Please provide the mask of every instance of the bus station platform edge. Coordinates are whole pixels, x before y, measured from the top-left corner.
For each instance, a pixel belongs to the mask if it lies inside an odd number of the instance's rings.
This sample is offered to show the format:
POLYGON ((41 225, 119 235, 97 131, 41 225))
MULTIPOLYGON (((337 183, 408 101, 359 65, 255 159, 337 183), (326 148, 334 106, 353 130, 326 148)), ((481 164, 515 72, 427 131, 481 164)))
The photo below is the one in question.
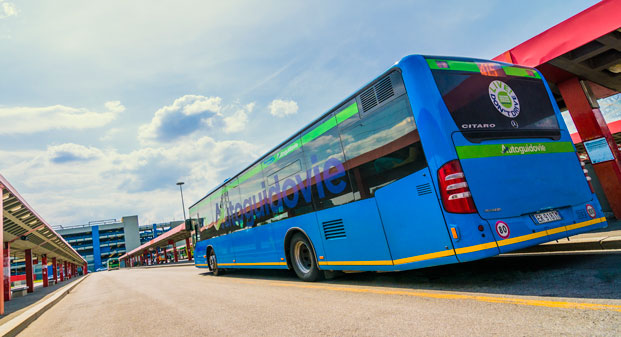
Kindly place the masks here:
POLYGON ((74 281, 67 284, 56 290, 34 303, 12 313, 10 313, 0 319, 0 336, 15 336, 18 334, 43 313, 57 303, 73 289, 91 274, 90 273, 80 277, 74 281))

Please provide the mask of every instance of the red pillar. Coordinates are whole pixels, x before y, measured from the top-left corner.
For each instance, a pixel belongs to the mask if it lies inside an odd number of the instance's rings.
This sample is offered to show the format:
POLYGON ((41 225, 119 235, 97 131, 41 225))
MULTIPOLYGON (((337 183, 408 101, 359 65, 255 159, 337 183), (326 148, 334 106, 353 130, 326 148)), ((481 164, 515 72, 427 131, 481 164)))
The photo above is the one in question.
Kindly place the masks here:
POLYGON ((565 102, 579 134, 583 141, 588 141, 604 137, 613 155, 614 159, 609 161, 593 164, 594 170, 602 186, 614 214, 617 219, 621 219, 621 178, 621 155, 597 104, 595 98, 591 93, 587 83, 581 82, 575 77, 558 83, 558 87, 565 102))
MULTIPOLYGON (((4 186, 0 183, 0 212, 3 212, 3 210, 4 186)), ((3 224, 3 220, 4 216, 2 214, 0 217, 0 242, 4 242, 3 237, 3 231, 4 233, 3 224)), ((4 309, 4 295, 0 300, 0 315, 3 315, 5 310, 4 309)), ((0 278, 4 279, 5 278, 4 273, 4 268, 0 268, 0 278)), ((4 282, 0 282, 0 290, 3 294, 5 291, 4 287, 4 282)), ((10 293, 10 288, 9 291, 10 293)))
POLYGON ((10 270, 10 243, 5 241, 3 252, 3 272, 4 276, 3 279, 4 297, 4 301, 11 301, 10 270))
POLYGON ((68 265, 67 261, 63 261, 63 270, 64 278, 68 280, 69 279, 68 276, 68 265))
POLYGON ((48 272, 47 263, 48 265, 47 257, 46 255, 42 255, 42 277, 43 287, 47 287, 49 286, 48 279, 48 272))
POLYGON ((32 256, 31 249, 26 249, 25 252, 26 277, 27 288, 27 292, 30 293, 34 292, 34 280, 32 260, 32 256))
POLYGON ((53 257, 52 260, 52 268, 54 284, 57 284, 58 282, 58 267, 56 257, 53 257))
POLYGON ((164 259, 163 263, 168 263, 167 249, 165 246, 163 249, 164 259))
POLYGON ((64 272, 63 268, 64 264, 63 263, 59 263, 59 269, 60 281, 63 282, 65 278, 64 277, 64 272))
POLYGON ((190 245, 190 239, 188 238, 186 238, 186 252, 188 256, 188 261, 192 261, 192 253, 190 245))
POLYGON ((83 275, 87 275, 88 273, 88 267, 87 262, 84 262, 83 269, 84 267, 83 271, 83 275))
POLYGON ((174 262, 178 262, 178 252, 176 247, 176 243, 174 242, 172 242, 174 258, 174 262))

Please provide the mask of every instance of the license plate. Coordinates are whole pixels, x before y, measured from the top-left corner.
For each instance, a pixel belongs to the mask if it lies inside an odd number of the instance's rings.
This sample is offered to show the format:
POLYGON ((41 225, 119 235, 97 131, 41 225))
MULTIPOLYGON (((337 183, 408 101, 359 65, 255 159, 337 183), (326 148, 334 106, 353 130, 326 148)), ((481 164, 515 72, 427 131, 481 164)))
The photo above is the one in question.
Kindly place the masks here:
POLYGON ((552 222, 557 221, 562 219, 558 211, 547 211, 549 212, 539 213, 533 215, 538 224, 540 224, 552 222))

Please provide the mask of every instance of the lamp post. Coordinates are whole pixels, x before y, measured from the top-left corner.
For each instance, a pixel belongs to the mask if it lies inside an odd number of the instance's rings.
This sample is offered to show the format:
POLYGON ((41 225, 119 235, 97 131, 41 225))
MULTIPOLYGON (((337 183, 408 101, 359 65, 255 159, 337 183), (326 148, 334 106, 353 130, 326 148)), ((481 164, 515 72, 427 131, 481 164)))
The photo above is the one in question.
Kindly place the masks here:
MULTIPOLYGON (((184 227, 187 220, 185 211, 184 200, 183 196, 182 185, 184 185, 184 182, 177 182, 176 185, 178 185, 180 189, 182 205, 184 220, 184 227)), ((193 245, 195 245, 197 240, 196 239, 196 228, 193 228, 195 232, 195 235, 192 237, 193 241, 193 245)))
POLYGON ((186 220, 186 216, 184 202, 183 196, 182 185, 185 183, 183 182, 177 182, 176 185, 178 185, 180 189, 182 205, 183 213, 184 217, 184 221, 186 220))

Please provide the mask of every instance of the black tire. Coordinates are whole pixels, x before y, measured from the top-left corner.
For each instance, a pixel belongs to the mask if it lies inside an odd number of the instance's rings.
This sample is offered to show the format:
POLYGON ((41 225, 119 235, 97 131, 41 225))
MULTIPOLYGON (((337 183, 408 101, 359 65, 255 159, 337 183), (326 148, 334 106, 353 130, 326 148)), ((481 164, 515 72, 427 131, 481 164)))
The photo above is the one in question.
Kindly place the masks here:
POLYGON ((289 248, 290 261, 297 276, 302 280, 306 282, 313 282, 319 280, 324 275, 318 268, 316 259, 311 245, 306 236, 300 233, 296 233, 291 239, 289 248))
POLYGON ((208 261, 209 267, 212 272, 213 275, 216 276, 222 275, 223 271, 223 270, 218 268, 216 255, 214 250, 212 249, 211 249, 208 256, 208 261))

